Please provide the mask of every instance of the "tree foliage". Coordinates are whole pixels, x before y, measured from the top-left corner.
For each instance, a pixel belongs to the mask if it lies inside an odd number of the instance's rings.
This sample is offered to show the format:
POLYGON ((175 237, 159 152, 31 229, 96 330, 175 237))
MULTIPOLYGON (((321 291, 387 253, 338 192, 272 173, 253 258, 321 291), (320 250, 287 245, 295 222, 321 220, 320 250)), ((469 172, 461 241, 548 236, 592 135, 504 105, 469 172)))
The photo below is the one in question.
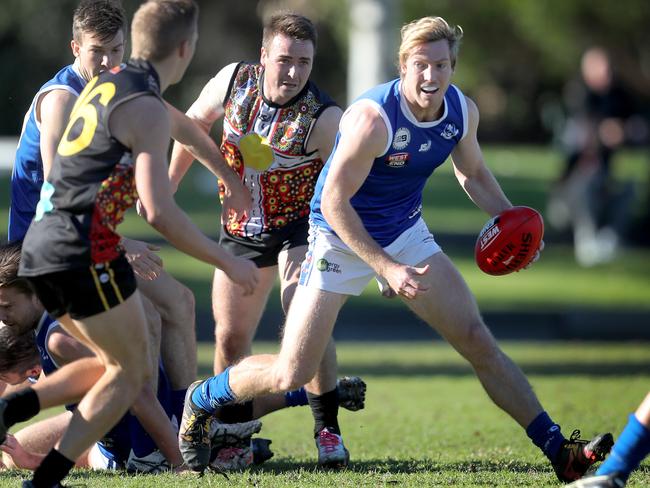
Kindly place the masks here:
MULTIPOLYGON (((650 3, 646 0, 489 0, 382 0, 394 3, 402 23, 426 15, 441 15, 451 23, 462 25, 465 33, 455 80, 464 90, 478 102, 481 109, 483 137, 505 140, 543 140, 549 136, 542 129, 539 116, 540 106, 544 101, 559 95, 565 82, 577 74, 580 55, 589 46, 599 44, 610 50, 622 79, 642 101, 650 96, 650 3)), ((307 15, 316 22, 321 40, 312 77, 341 104, 345 103, 348 13, 349 3, 357 0, 243 0, 235 2, 227 0, 199 0, 201 10, 200 35, 197 53, 183 82, 169 90, 166 97, 182 109, 187 108, 205 83, 224 65, 234 61, 259 59, 262 18, 270 12, 282 8, 290 8, 307 15)), ((2 89, 0 100, 0 134, 13 135, 19 133, 23 116, 39 86, 61 67, 72 61, 69 45, 71 16, 77 0, 3 0, 3 12, 0 18, 0 85, 2 89)), ((140 2, 136 0, 122 0, 130 18, 140 2)))

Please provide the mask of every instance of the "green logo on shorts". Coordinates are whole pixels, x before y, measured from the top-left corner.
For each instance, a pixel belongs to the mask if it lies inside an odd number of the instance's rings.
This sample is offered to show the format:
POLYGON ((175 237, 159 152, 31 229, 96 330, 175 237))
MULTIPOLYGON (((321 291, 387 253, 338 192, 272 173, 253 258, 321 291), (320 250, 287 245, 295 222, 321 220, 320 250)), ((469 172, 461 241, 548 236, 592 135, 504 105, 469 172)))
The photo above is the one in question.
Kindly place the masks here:
POLYGON ((328 270, 329 263, 328 262, 326 259, 319 259, 316 264, 316 268, 320 271, 323 272, 328 270))

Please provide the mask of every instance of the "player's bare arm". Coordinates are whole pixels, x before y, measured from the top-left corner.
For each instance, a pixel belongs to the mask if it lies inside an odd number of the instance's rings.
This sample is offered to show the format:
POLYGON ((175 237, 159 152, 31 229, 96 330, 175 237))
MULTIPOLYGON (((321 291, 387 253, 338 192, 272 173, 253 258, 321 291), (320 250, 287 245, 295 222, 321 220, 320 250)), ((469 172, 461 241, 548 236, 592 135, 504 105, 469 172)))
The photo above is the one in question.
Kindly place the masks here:
MULTIPOLYGON (((479 112, 475 103, 470 99, 466 97, 468 112, 468 132, 452 152, 451 156, 453 161, 455 174, 460 184, 473 202, 492 217, 513 206, 505 195, 497 181, 486 165, 477 138, 477 131, 479 120, 479 112)), ((542 240, 538 251, 527 267, 539 259, 540 253, 544 248, 544 243, 542 240)))
POLYGON ((198 259, 220 268, 244 289, 245 293, 252 293, 258 281, 258 269, 251 261, 233 256, 203 234, 174 202, 166 168, 166 151, 169 144, 170 132, 170 123, 165 106, 157 98, 150 96, 143 96, 116 107, 110 117, 109 124, 111 132, 120 142, 131 149, 135 164, 135 173, 136 185, 140 201, 145 210, 147 222, 159 231, 169 242, 180 250, 198 259))
POLYGON ((332 162, 323 193, 321 209, 328 222, 341 239, 378 274, 384 277, 395 292, 407 298, 414 298, 418 292, 426 289, 417 279, 417 275, 426 272, 426 268, 420 269, 402 265, 391 258, 368 233, 357 213, 349 201, 359 189, 369 174, 374 159, 384 151, 388 137, 386 125, 377 111, 368 105, 359 105, 348 112, 341 121, 341 134, 335 157, 332 162))
POLYGON ((324 163, 328 159, 332 151, 343 111, 337 106, 330 106, 319 116, 311 133, 307 145, 307 151, 310 152, 317 150, 324 163))
MULTIPOLYGON (((206 134, 208 134, 215 121, 224 116, 223 101, 231 77, 237 64, 235 63, 225 67, 213 78, 205 85, 196 101, 195 101, 187 112, 187 115, 203 129, 206 134)), ((170 179, 174 185, 178 185, 186 173, 193 161, 193 157, 181 144, 175 143, 173 149, 170 164, 169 173, 170 179)))
POLYGON ((216 145, 209 136, 209 132, 215 122, 224 116, 223 100, 237 64, 234 63, 225 67, 213 78, 206 84, 198 98, 190 108, 184 119, 178 116, 182 114, 174 108, 172 122, 181 124, 186 128, 194 129, 186 124, 191 120, 202 132, 202 137, 209 140, 210 149, 207 154, 201 154, 177 137, 172 124, 172 137, 177 141, 173 147, 169 171, 169 177, 173 187, 176 188, 186 173, 195 158, 215 174, 223 184, 225 188, 223 207, 224 215, 234 214, 235 220, 246 216, 251 209, 252 201, 250 193, 239 177, 224 161, 216 145))
POLYGON ((466 97, 468 112, 468 132, 451 153, 455 174, 461 186, 476 205, 491 216, 495 215, 512 206, 491 172, 486 165, 477 138, 477 130, 479 122, 479 112, 475 103, 470 99, 466 97))
POLYGON ((57 147, 67 125, 69 117, 77 98, 74 94, 66 90, 53 90, 43 94, 39 101, 36 112, 38 118, 40 122, 40 149, 43 166, 43 170, 44 178, 47 179, 56 153, 57 147))

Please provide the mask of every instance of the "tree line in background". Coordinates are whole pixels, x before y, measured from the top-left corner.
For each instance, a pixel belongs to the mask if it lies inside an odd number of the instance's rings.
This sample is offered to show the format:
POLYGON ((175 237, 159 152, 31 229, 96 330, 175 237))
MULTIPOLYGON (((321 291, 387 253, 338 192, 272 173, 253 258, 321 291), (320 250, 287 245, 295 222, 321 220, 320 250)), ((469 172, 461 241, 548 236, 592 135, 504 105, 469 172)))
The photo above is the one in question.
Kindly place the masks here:
MULTIPOLYGON (((639 111, 647 116, 650 95, 650 3, 646 0, 572 0, 490 0, 376 0, 396 16, 395 26, 424 15, 439 15, 463 27, 465 34, 454 81, 479 104, 482 116, 480 131, 483 140, 503 142, 548 142, 552 134, 541 115, 547 107, 559 107, 564 84, 578 75, 580 55, 590 46, 601 45, 611 53, 616 74, 638 103, 639 111)), ((183 82, 168 91, 167 98, 181 109, 186 109, 210 77, 226 64, 234 61, 259 59, 262 19, 271 11, 285 7, 303 13, 316 21, 319 33, 319 46, 312 78, 342 105, 346 104, 347 45, 350 5, 357 0, 240 0, 198 0, 201 8, 200 36, 196 55, 183 82)), ((4 0, 0 24, 0 87, 0 135, 15 135, 19 133, 24 115, 38 87, 72 59, 69 46, 72 13, 77 0, 4 0)), ((135 0, 122 0, 130 18, 140 2, 135 0)))

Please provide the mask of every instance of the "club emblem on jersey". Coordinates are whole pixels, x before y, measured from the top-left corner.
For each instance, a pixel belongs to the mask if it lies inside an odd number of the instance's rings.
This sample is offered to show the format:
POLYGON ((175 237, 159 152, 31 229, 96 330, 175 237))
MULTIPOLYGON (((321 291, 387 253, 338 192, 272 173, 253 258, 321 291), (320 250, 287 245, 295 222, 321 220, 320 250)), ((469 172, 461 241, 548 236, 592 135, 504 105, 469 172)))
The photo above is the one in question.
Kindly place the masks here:
POLYGON ((442 137, 448 140, 450 140, 456 136, 458 134, 459 130, 453 123, 448 123, 445 127, 441 134, 442 137))
POLYGON ((396 132, 393 141, 392 147, 396 150, 400 150, 405 148, 409 143, 411 139, 410 131, 404 127, 400 127, 396 132))
POLYGON ((394 153, 387 156, 385 163, 388 166, 394 168, 400 168, 406 166, 408 162, 409 153, 403 152, 398 153, 394 153))
POLYGON ((431 140, 427 138, 427 142, 420 145, 419 152, 426 152, 430 150, 431 146, 431 140))

